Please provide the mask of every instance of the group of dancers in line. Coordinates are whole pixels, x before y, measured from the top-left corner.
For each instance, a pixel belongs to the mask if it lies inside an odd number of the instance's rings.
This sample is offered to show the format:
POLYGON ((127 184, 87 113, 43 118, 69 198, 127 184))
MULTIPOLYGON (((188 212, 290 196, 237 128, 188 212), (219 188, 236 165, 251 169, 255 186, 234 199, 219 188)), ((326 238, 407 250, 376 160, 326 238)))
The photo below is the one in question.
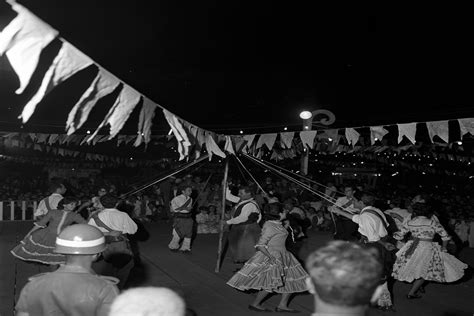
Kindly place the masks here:
MULTIPOLYGON (((335 239, 353 240, 357 233, 357 242, 368 248, 376 249, 383 267, 375 307, 384 310, 394 310, 388 283, 394 280, 414 283, 406 296, 407 300, 421 298, 426 282, 450 283, 462 278, 467 265, 447 252, 447 245, 450 237, 433 212, 433 207, 427 199, 419 196, 415 197, 411 206, 412 213, 385 213, 375 207, 375 196, 367 192, 356 192, 349 185, 345 190, 344 195, 336 200, 327 196, 327 201, 331 202, 327 209, 334 215, 336 230, 335 239), (442 239, 442 246, 434 240, 436 234, 442 239)), ((282 297, 275 311, 282 312, 299 312, 288 307, 291 294, 308 291, 308 274, 293 253, 286 248, 287 238, 291 238, 289 242, 295 242, 295 234, 300 219, 273 199, 261 210, 254 198, 254 188, 250 186, 239 187, 238 196, 234 196, 228 189, 226 199, 235 203, 230 219, 224 222, 231 227, 228 236, 230 251, 234 262, 243 265, 226 284, 242 291, 255 290, 259 291, 254 300, 249 306, 252 311, 270 312, 262 303, 270 293, 281 293, 282 297)), ((172 239, 168 247, 173 251, 190 252, 193 222, 191 208, 192 203, 190 187, 184 187, 181 195, 173 199, 171 210, 175 215, 172 239)))
MULTIPOLYGON (((424 290, 423 284, 428 281, 441 282, 454 282, 462 277, 467 266, 445 250, 450 237, 433 213, 433 209, 428 200, 419 198, 413 201, 413 212, 403 220, 398 230, 392 233, 387 214, 374 207, 375 198, 371 193, 355 192, 348 186, 344 195, 327 208, 338 218, 338 228, 347 228, 349 223, 354 223, 360 236, 359 241, 365 247, 376 249, 385 268, 380 279, 380 294, 376 305, 383 309, 391 309, 392 303, 387 283, 392 279, 414 283, 407 296, 408 300, 420 298, 424 290), (441 237, 442 246, 432 240, 436 234, 441 237), (395 240, 402 242, 397 249, 395 240)), ((308 274, 293 253, 287 250, 286 242, 295 242, 295 233, 298 229, 298 218, 273 199, 261 210, 254 198, 254 187, 244 186, 239 188, 237 197, 227 190, 226 199, 235 204, 230 218, 223 223, 229 226, 228 242, 233 261, 238 264, 243 264, 226 284, 243 291, 250 290, 260 291, 248 308, 255 311, 269 311, 262 303, 270 293, 281 293, 282 297, 276 311, 281 312, 298 312, 288 306, 291 294, 308 291, 308 274)), ((98 265, 94 268, 98 274, 117 276, 122 288, 134 263, 127 236, 136 234, 138 226, 125 212, 118 211, 118 199, 110 195, 104 194, 94 201, 81 207, 99 208, 86 219, 77 214, 77 201, 63 196, 67 188, 61 183, 53 185, 53 194, 42 201, 36 211, 39 220, 35 222, 34 227, 11 252, 16 258, 51 265, 64 264, 64 255, 54 252, 56 236, 71 223, 87 223, 96 227, 106 235, 109 251, 103 253, 102 270, 98 265)), ((168 246, 172 251, 191 252, 193 229, 191 187, 183 186, 180 194, 171 201, 171 210, 174 215, 172 238, 168 246)))

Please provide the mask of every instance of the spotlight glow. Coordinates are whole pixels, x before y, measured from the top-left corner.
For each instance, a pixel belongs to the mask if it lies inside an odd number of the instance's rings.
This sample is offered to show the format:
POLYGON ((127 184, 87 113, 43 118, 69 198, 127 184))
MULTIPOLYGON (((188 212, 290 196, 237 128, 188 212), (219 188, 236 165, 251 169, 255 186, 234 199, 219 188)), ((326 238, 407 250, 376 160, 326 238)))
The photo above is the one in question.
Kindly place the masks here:
POLYGON ((312 113, 309 111, 302 111, 299 116, 300 116, 301 119, 310 119, 312 117, 312 113))

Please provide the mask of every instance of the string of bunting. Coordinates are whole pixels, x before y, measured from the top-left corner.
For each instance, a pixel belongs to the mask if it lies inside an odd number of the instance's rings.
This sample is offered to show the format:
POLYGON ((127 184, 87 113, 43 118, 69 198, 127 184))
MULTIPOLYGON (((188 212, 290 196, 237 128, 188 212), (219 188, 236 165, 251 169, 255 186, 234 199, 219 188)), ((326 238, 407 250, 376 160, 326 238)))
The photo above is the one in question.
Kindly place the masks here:
MULTIPOLYGON (((15 92, 20 95, 28 85, 37 66, 42 50, 55 39, 59 39, 62 43, 59 51, 43 78, 40 87, 24 107, 19 118, 26 124, 36 110, 38 105, 45 95, 80 71, 91 66, 97 67, 98 73, 86 90, 69 112, 64 135, 54 134, 36 134, 38 142, 52 144, 58 142, 75 142, 91 144, 107 141, 117 137, 117 145, 131 143, 138 147, 143 143, 148 144, 152 138, 151 132, 152 122, 159 108, 171 129, 170 133, 175 137, 180 161, 193 156, 197 159, 201 156, 201 151, 205 148, 211 160, 214 155, 225 159, 226 153, 248 153, 260 158, 265 149, 274 150, 272 159, 277 160, 288 158, 294 158, 297 154, 291 149, 320 150, 321 143, 317 141, 324 139, 336 151, 343 137, 348 145, 344 149, 351 153, 361 141, 360 129, 367 127, 370 131, 370 144, 374 145, 384 139, 389 132, 384 126, 369 126, 307 131, 241 135, 229 135, 217 134, 199 127, 177 116, 122 81, 63 38, 59 37, 59 32, 33 14, 26 8, 12 0, 7 0, 17 15, 0 33, 0 57, 5 53, 21 84, 15 92), (112 106, 102 121, 90 135, 73 135, 87 121, 92 110, 99 100, 116 90, 121 89, 112 106), (141 103, 141 107, 136 135, 118 135, 131 113, 141 103), (107 125, 111 128, 108 135, 98 135, 102 128, 107 125), (219 146, 224 145, 223 151, 219 146)), ((450 130, 448 120, 396 124, 398 132, 398 145, 407 138, 412 144, 416 144, 417 124, 426 124, 431 142, 436 137, 447 143, 449 139, 450 130)), ((467 134, 474 135, 474 118, 462 118, 457 120, 461 139, 467 134)))

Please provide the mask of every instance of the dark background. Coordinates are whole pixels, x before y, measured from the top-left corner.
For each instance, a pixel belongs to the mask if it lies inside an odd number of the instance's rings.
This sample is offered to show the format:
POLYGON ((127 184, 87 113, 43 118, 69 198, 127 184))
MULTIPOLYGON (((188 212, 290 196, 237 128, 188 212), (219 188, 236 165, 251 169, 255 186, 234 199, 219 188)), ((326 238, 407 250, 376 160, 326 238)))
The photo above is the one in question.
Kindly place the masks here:
MULTIPOLYGON (((472 102, 473 44, 471 33, 474 27, 472 18, 460 17, 461 7, 453 15, 443 8, 437 14, 412 8, 396 12, 392 9, 379 12, 374 7, 340 4, 336 7, 328 7, 311 2, 233 1, 92 1, 27 0, 19 2, 59 31, 60 35, 125 82, 176 114, 201 127, 224 133, 281 131, 285 125, 294 130, 302 129, 298 113, 304 109, 328 108, 337 115, 336 127, 345 127, 474 117, 472 102)), ((78 74, 51 92, 38 107, 30 121, 23 128, 17 118, 29 93, 34 91, 59 48, 58 42, 54 42, 45 50, 33 81, 23 96, 14 96, 18 81, 5 56, 0 58, 0 131, 17 130, 43 132, 62 132, 69 111, 93 78, 96 70, 92 67, 78 74)), ((113 95, 97 105, 83 131, 97 126, 113 102, 113 95)), ((138 117, 138 107, 121 133, 135 134, 138 117)), ((0 29, 12 18, 9 5, 0 5, 0 29)), ((169 130, 159 114, 153 129, 153 133, 165 133, 169 130)))

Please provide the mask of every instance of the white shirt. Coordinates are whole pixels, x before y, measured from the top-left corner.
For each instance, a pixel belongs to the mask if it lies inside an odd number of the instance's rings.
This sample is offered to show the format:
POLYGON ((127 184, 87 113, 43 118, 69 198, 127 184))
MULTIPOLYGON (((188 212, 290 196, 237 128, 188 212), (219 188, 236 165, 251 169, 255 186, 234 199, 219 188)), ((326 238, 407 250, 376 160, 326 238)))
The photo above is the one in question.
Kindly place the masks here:
POLYGON ((40 202, 37 208, 34 213, 35 218, 36 217, 44 215, 48 213, 48 209, 46 207, 45 199, 48 199, 50 208, 53 209, 57 209, 57 206, 59 202, 63 199, 62 195, 58 193, 52 193, 51 195, 40 201, 40 202))
POLYGON ((383 237, 387 236, 387 231, 385 228, 384 223, 382 223, 379 217, 370 213, 364 211, 369 209, 378 213, 384 220, 386 226, 388 223, 383 212, 376 208, 369 206, 362 209, 362 210, 360 215, 353 215, 352 221, 359 225, 358 231, 367 238, 369 242, 374 242, 378 241, 383 237))
MULTIPOLYGON (((349 201, 349 199, 345 196, 341 196, 343 197, 340 197, 336 200, 335 205, 338 206, 342 207, 348 203, 349 201)), ((352 203, 350 203, 348 207, 347 205, 344 209, 346 211, 352 214, 356 214, 360 212, 358 210, 354 208, 354 204, 352 203)), ((332 206, 332 208, 335 208, 335 206, 332 206)))
MULTIPOLYGON (((116 209, 104 209, 98 213, 99 219, 111 229, 117 231, 119 231, 125 234, 135 234, 138 228, 136 224, 129 216, 129 215, 116 209)), ((109 231, 102 227, 96 224, 93 218, 91 218, 88 223, 88 224, 96 227, 104 233, 108 233, 109 231)))
POLYGON ((241 213, 238 216, 226 221, 227 224, 230 225, 236 224, 243 223, 247 221, 250 214, 253 213, 258 213, 258 218, 257 222, 260 222, 261 218, 261 215, 260 210, 253 199, 249 199, 247 200, 241 201, 234 207, 237 208, 241 205, 247 203, 247 204, 243 206, 241 213))
POLYGON ((303 219, 306 219, 306 214, 302 209, 297 207, 293 207, 291 211, 288 213, 292 214, 296 214, 300 216, 302 220, 303 219))
POLYGON ((171 211, 174 212, 188 213, 191 211, 193 202, 192 203, 192 198, 186 196, 182 194, 181 194, 172 199, 171 204, 171 211), (180 208, 188 201, 189 198, 190 200, 190 201, 186 210, 177 210, 180 208))

